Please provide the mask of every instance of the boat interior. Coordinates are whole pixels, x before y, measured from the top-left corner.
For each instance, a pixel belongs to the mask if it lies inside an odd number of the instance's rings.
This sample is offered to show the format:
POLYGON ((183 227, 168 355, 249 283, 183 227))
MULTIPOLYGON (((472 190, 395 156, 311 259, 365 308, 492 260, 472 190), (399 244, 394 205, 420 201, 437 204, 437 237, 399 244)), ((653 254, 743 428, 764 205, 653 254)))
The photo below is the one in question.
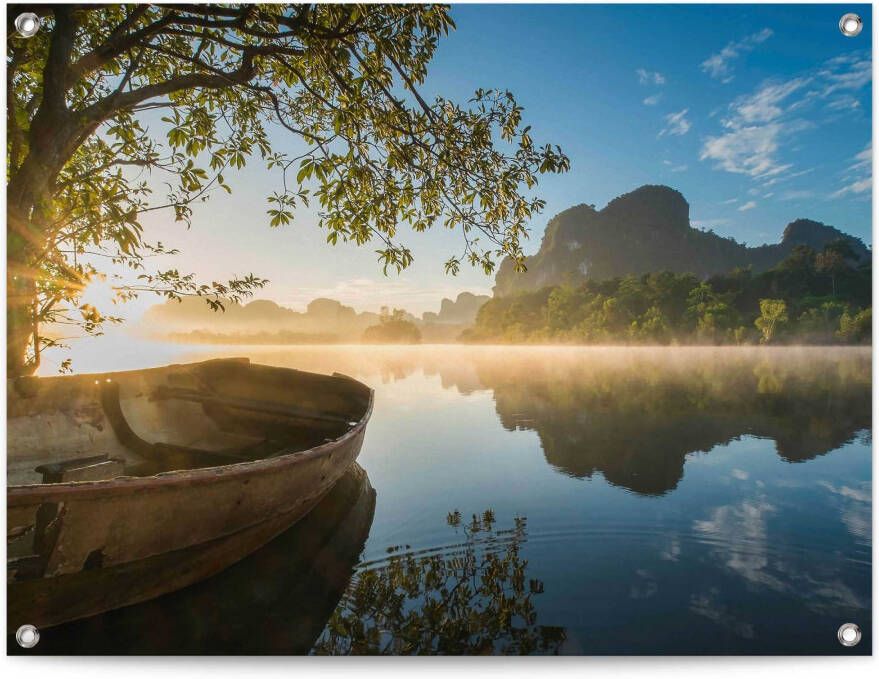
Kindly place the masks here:
POLYGON ((219 466, 273 457, 307 449, 338 439, 366 416, 371 400, 371 390, 360 382, 341 375, 330 376, 252 364, 246 359, 224 359, 127 372, 45 378, 21 378, 7 382, 8 421, 7 484, 13 486, 110 479, 120 476, 149 476, 171 471, 219 466))

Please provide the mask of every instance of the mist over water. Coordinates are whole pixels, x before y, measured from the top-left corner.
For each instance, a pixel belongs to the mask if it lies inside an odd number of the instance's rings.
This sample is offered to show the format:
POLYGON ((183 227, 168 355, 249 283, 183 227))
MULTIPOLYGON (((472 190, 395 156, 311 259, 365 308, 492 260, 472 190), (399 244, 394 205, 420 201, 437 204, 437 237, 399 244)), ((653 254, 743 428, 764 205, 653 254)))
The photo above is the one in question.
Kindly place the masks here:
MULTIPOLYGON (((73 353, 76 371, 110 370, 245 354, 255 362, 355 377, 376 389, 375 409, 359 461, 376 493, 369 527, 348 548, 343 570, 354 575, 351 587, 408 555, 454 560, 466 542, 461 528, 448 526, 446 516, 457 509, 465 519, 491 508, 499 535, 478 547, 498 550, 514 533, 527 578, 541 582, 540 592, 531 597, 544 653, 700 653, 759 652, 869 653, 871 646, 871 354, 869 348, 634 348, 612 347, 377 346, 198 347, 130 343, 119 350, 73 353), (834 635, 842 622, 857 622, 865 638, 856 649, 842 649, 834 635), (516 517, 528 519, 521 531, 512 533, 516 517)), ((57 638, 97 644, 93 621, 61 627, 57 638)), ((151 615, 180 608, 184 592, 152 602, 151 615)), ((304 614, 315 629, 315 611, 293 609, 277 625, 301 626, 304 614)), ((306 652, 306 647, 291 648, 278 633, 274 652, 306 652)), ((221 598, 221 578, 200 585, 221 598)), ((192 642, 191 648, 210 649, 210 633, 192 642)), ((243 617, 259 616, 260 605, 240 608, 243 617)), ((344 597, 334 617, 347 615, 344 597)), ((116 616, 137 616, 137 606, 116 616)), ((264 577, 257 566, 248 579, 264 577)))

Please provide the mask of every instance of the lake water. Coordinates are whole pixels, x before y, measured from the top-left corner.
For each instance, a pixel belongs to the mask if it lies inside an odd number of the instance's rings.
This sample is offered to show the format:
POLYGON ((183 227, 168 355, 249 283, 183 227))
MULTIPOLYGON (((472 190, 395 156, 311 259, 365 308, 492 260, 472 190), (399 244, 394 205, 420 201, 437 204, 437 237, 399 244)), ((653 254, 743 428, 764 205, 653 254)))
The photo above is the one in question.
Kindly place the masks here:
POLYGON ((871 358, 867 349, 404 347, 163 347, 145 352, 132 343, 108 367, 106 354, 83 357, 78 369, 136 367, 150 356, 155 363, 247 354, 256 362, 351 375, 376 389, 375 407, 359 462, 366 474, 352 471, 312 515, 258 553, 211 580, 157 600, 43 632, 41 652, 303 653, 390 650, 403 651, 686 654, 693 653, 869 653, 871 648, 871 358), (860 625, 864 638, 856 648, 842 648, 835 635, 845 621, 860 625))

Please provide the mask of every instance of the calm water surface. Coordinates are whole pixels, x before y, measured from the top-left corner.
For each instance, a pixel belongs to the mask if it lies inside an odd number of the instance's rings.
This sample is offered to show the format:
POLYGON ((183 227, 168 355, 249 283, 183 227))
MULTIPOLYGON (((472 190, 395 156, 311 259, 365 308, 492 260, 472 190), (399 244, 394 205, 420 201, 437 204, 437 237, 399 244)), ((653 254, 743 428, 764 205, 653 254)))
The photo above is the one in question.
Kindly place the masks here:
MULTIPOLYGON (((353 376, 376 389, 375 409, 359 462, 365 473, 353 471, 308 519, 256 554, 212 580, 151 602, 43 632, 41 652, 236 652, 285 653, 375 651, 622 653, 869 653, 871 648, 871 366, 869 349, 645 349, 469 347, 159 347, 146 352, 135 343, 114 354, 120 368, 209 357, 247 355, 257 362, 353 376), (429 597, 441 602, 439 615, 462 617, 461 601, 471 613, 466 634, 446 628, 414 640, 406 635, 405 620, 433 620, 429 597), (508 570, 503 597, 493 599, 467 567, 489 563, 508 570), (843 650, 835 636, 842 622, 859 623, 865 635, 859 647, 843 650), (489 509, 494 519, 474 533, 467 526, 489 509), (374 634, 351 628, 367 612, 374 634), (457 509, 462 521, 448 520, 457 509)), ((107 365, 106 353, 80 359, 81 372, 107 365)))

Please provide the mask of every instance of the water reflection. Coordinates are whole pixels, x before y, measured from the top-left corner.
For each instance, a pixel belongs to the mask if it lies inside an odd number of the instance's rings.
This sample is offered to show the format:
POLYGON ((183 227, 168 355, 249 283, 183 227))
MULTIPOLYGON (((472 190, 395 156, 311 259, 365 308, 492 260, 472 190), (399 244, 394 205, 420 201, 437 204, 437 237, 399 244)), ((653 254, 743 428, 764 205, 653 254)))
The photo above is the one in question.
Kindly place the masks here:
POLYGON ((689 453, 708 450, 745 434, 774 440, 777 453, 788 462, 801 462, 836 449, 871 425, 870 356, 858 351, 836 361, 810 354, 779 356, 732 352, 722 356, 706 353, 671 354, 668 360, 634 356, 591 362, 569 361, 527 364, 487 365, 479 372, 480 379, 493 390, 499 419, 507 429, 531 429, 538 433, 547 462, 565 473, 581 478, 599 472, 610 482, 643 494, 661 494, 676 488, 683 475, 684 459, 689 453))
MULTIPOLYGON (((177 348, 179 361, 248 354, 253 361, 329 373, 338 370, 376 388, 376 406, 360 458, 380 498, 361 538, 352 541, 342 580, 355 573, 351 586, 332 585, 299 636, 290 631, 304 609, 283 593, 291 581, 283 567, 254 574, 244 589, 265 594, 234 597, 235 607, 222 601, 243 579, 202 583, 197 598, 180 595, 197 612, 168 614, 157 602, 152 614, 129 618, 126 610, 83 625, 64 648, 153 651, 173 648, 168 640, 144 638, 143 625, 158 628, 174 614, 187 619, 185 650, 277 652, 395 652, 726 653, 871 653, 871 358, 870 349, 786 348, 695 348, 331 347, 177 348), (528 516, 527 537, 518 542, 515 560, 528 568, 504 602, 527 596, 528 605, 493 627, 480 613, 493 609, 490 591, 462 601, 449 617, 437 617, 459 581, 467 543, 440 519, 456 506, 468 515, 489 506, 501 517, 528 516), (834 636, 840 623, 859 623, 865 635, 857 648, 844 650, 834 636), (256 639, 242 629, 254 623, 251 600, 281 633, 263 630, 256 639), (441 606, 417 598, 429 590, 441 606), (218 604, 224 619, 210 612, 218 604)), ((503 556, 509 535, 493 530, 477 534, 473 549, 503 556)))
MULTIPOLYGON (((356 463, 314 510, 293 527, 261 550, 209 580, 154 600, 42 631, 39 646, 25 653, 62 654, 77 653, 102 654, 137 653, 208 654, 308 654, 342 596, 368 536, 373 519, 376 495, 365 472, 356 463)), ((23 653, 11 638, 7 643, 8 653, 23 653)))
POLYGON ((464 535, 464 541, 439 553, 417 555, 410 552, 393 553, 385 560, 364 565, 357 574, 314 649, 314 653, 335 655, 364 654, 421 655, 425 654, 462 655, 558 653, 565 639, 564 628, 539 625, 533 598, 544 592, 544 584, 529 574, 520 550, 526 539, 526 518, 516 517, 512 528, 496 530, 494 514, 489 510, 465 523, 458 511, 449 514, 447 523, 464 535))
POLYGON ((675 488, 681 480, 687 454, 706 451, 745 434, 774 440, 777 454, 789 462, 801 462, 837 449, 871 426, 871 351, 867 348, 742 348, 688 347, 676 348, 436 347, 304 347, 250 351, 252 359, 322 372, 338 371, 369 382, 394 383, 419 374, 438 377, 442 388, 466 396, 482 390, 491 390, 500 423, 508 430, 534 430, 549 465, 573 477, 590 477, 598 471, 611 483, 642 494, 659 495, 675 488))

